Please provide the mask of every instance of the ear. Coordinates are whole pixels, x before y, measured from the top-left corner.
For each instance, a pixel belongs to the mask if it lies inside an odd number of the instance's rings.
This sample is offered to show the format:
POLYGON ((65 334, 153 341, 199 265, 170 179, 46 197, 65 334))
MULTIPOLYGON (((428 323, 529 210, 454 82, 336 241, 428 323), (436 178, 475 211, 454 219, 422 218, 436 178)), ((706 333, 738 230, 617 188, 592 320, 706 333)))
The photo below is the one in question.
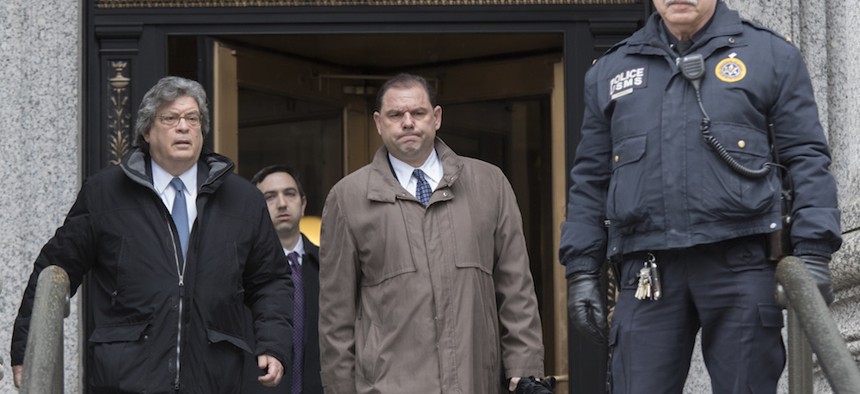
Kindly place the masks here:
POLYGON ((381 116, 379 112, 378 111, 374 111, 373 115, 374 121, 375 122, 378 134, 381 135, 380 118, 381 116))
POLYGON ((435 129, 437 130, 441 127, 442 117, 442 110, 441 106, 437 105, 434 109, 435 129))

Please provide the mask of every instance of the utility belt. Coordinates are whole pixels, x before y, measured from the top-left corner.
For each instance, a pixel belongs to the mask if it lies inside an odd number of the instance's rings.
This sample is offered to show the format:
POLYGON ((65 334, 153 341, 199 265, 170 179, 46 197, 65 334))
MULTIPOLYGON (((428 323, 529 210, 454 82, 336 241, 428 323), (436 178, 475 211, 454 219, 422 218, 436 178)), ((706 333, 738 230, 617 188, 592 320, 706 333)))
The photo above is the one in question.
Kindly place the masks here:
POLYGON ((772 233, 744 236, 707 244, 698 245, 679 250, 641 251, 626 254, 609 267, 614 270, 613 275, 617 280, 621 280, 620 269, 620 263, 632 264, 636 266, 642 265, 636 276, 638 280, 637 290, 634 295, 637 300, 644 300, 657 301, 663 297, 663 282, 660 270, 660 260, 666 257, 671 259, 678 257, 666 256, 678 251, 694 249, 702 249, 697 252, 709 253, 727 250, 739 244, 750 243, 755 243, 764 248, 767 259, 771 262, 772 246, 774 236, 783 237, 780 231, 772 233))

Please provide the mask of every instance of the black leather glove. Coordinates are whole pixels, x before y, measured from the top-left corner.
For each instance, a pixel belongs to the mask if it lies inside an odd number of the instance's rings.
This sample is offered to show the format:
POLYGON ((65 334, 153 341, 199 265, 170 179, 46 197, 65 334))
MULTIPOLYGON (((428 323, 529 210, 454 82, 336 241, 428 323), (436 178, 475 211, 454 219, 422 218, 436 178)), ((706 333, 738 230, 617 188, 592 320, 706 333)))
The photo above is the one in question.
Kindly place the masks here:
POLYGON ((529 377, 520 379, 513 394, 553 394, 556 381, 554 377, 549 377, 538 380, 531 376, 529 377))
POLYGON ((605 295, 600 290, 600 269, 592 271, 572 273, 568 278, 568 312, 574 326, 582 333, 588 335, 591 339, 600 344, 606 344, 608 333, 605 305, 605 295))
POLYGON ((831 273, 829 267, 830 260, 825 257, 814 255, 802 255, 797 257, 803 261, 807 269, 812 277, 827 305, 830 305, 834 300, 834 298, 831 281, 831 273))

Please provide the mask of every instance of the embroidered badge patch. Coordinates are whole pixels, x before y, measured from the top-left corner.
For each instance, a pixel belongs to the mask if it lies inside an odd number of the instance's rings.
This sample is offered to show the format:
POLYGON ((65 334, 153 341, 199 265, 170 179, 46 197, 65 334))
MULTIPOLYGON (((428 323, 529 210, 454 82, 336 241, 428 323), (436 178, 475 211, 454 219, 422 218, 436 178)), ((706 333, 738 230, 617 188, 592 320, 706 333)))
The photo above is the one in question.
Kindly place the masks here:
POLYGON ((744 63, 736 57, 737 53, 731 53, 729 57, 719 62, 715 68, 715 74, 717 78, 725 82, 729 82, 730 83, 742 80, 746 74, 746 67, 744 63))
POLYGON ((647 86, 647 69, 646 66, 635 68, 619 73, 609 81, 609 91, 610 99, 613 100, 626 95, 632 93, 634 89, 643 88, 647 86))

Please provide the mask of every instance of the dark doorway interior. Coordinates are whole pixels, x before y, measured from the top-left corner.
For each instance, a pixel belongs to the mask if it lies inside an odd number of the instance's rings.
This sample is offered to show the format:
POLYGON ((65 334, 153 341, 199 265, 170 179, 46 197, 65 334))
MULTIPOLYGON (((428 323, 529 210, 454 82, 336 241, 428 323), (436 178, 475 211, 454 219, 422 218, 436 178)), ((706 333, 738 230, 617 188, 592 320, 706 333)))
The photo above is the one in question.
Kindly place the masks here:
MULTIPOLYGON (((356 131, 346 129, 345 110, 357 97, 365 102, 370 156, 379 143, 369 115, 375 104, 375 92, 386 77, 403 71, 424 75, 437 87, 439 104, 443 106, 443 124, 438 135, 460 155, 478 158, 500 167, 510 180, 520 205, 529 253, 547 339, 552 338, 553 322, 557 317, 551 306, 553 295, 551 268, 554 263, 551 169, 550 164, 552 67, 545 65, 563 58, 563 33, 454 33, 448 34, 368 34, 226 35, 203 38, 196 36, 173 36, 168 39, 168 67, 170 73, 196 78, 200 70, 198 53, 204 53, 208 38, 238 49, 237 65, 243 67, 242 49, 309 66, 306 73, 282 75, 276 78, 296 78, 327 86, 332 82, 314 70, 342 70, 335 78, 345 79, 342 92, 334 92, 321 101, 304 92, 281 91, 239 81, 238 98, 238 157, 232 157, 237 161, 240 175, 250 178, 258 169, 271 164, 282 163, 298 168, 308 195, 307 215, 321 215, 323 202, 329 189, 350 170, 344 161, 344 152, 356 150, 345 136, 356 131)), ((547 343, 547 370, 553 370, 555 347, 547 343)))

